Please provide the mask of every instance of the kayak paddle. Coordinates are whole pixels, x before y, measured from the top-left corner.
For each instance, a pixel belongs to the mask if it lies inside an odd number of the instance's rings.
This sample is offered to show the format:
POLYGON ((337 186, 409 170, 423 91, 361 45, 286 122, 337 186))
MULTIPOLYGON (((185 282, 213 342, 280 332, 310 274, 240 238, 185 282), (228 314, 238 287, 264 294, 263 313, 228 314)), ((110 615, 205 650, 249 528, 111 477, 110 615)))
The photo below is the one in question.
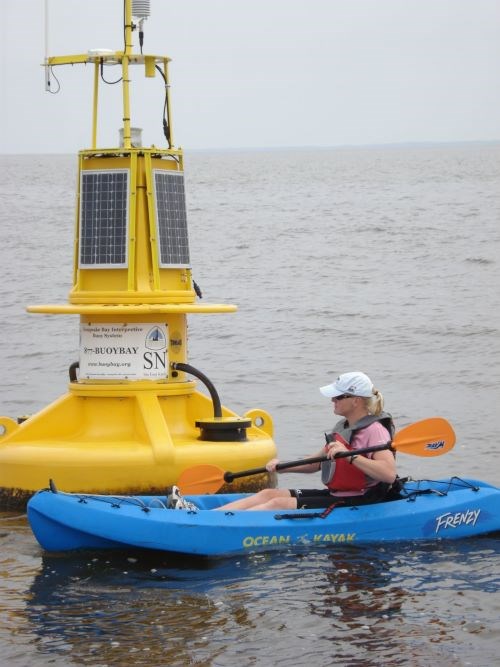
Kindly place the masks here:
MULTIPOLYGON (((347 458, 355 454, 362 454, 389 449, 407 454, 424 457, 439 456, 446 453, 452 449, 455 443, 455 433, 447 420, 439 417, 419 421, 404 428, 397 432, 391 442, 353 451, 339 452, 334 458, 347 458)), ((219 490, 224 483, 230 483, 239 478, 268 472, 266 467, 262 467, 235 472, 226 472, 216 465, 202 464, 182 471, 177 484, 183 494, 196 494, 213 493, 219 490)), ((276 466, 277 471, 307 464, 325 461, 328 457, 322 456, 281 463, 276 466)))

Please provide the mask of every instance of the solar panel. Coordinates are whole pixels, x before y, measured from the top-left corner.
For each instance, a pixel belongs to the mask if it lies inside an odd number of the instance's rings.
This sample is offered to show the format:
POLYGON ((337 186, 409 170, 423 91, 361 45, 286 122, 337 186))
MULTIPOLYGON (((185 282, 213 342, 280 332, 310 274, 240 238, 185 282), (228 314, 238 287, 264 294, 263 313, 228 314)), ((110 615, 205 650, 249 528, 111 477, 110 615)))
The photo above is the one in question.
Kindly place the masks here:
POLYGON ((184 175, 180 172, 160 170, 153 170, 156 210, 156 220, 157 234, 159 241, 159 267, 188 267, 190 263, 187 224, 184 182, 184 175))
POLYGON ((97 268, 111 268, 126 267, 128 260, 128 236, 129 176, 129 169, 116 170, 82 171, 81 176, 80 199, 80 218, 79 261, 80 267, 97 268))

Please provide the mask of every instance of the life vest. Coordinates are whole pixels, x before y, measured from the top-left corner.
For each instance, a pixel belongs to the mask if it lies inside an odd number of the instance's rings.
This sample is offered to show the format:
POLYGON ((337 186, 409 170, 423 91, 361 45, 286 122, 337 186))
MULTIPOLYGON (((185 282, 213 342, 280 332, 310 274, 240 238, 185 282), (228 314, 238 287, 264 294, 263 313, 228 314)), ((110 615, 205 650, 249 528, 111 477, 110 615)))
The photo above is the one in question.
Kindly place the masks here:
MULTIPOLYGON (((359 492, 376 485, 378 481, 371 478, 350 463, 348 458, 341 458, 327 461, 321 463, 322 480, 332 493, 338 491, 348 491, 359 492)), ((346 420, 342 419, 335 426, 331 434, 327 436, 327 441, 332 443, 338 435, 343 440, 346 448, 354 452, 357 450, 351 447, 350 443, 355 433, 376 422, 381 423, 387 430, 392 440, 395 430, 392 418, 389 413, 383 412, 379 415, 368 415, 362 418, 351 427, 346 420)), ((371 458, 369 453, 366 457, 371 458)))

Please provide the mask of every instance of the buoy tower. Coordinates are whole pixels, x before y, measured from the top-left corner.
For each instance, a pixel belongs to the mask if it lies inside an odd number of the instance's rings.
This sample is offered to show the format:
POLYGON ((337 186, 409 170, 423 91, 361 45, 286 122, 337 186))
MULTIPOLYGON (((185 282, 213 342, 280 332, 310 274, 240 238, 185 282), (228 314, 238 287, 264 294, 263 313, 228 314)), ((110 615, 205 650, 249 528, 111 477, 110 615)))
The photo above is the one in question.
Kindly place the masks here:
MULTIPOLYGON (((214 464, 232 472, 262 465, 275 455, 272 419, 264 410, 253 409, 240 416, 222 405, 213 383, 187 360, 187 315, 231 313, 237 309, 234 305, 200 303, 190 264, 182 150, 173 143, 168 57, 142 54, 143 21, 149 16, 149 0, 124 0, 124 49, 119 51, 95 50, 79 55, 47 57, 45 64, 47 87, 53 67, 84 64, 93 66, 93 91, 91 148, 79 151, 73 282, 67 304, 28 306, 29 313, 80 316, 79 360, 69 364, 69 391, 43 410, 26 418, 0 417, 0 504, 6 508, 25 503, 33 492, 47 486, 50 478, 64 491, 122 494, 163 493, 186 469, 201 464, 214 464), (166 147, 143 147, 138 131, 133 126, 130 98, 131 72, 138 67, 147 78, 157 77, 165 89, 163 130, 166 147), (99 86, 103 67, 112 64, 121 68, 121 144, 114 148, 98 148, 99 86), (133 37, 139 34, 140 52, 134 52, 133 37), (197 390, 199 382, 209 391, 197 390)), ((270 485, 266 476, 243 478, 239 488, 255 490, 270 485)))

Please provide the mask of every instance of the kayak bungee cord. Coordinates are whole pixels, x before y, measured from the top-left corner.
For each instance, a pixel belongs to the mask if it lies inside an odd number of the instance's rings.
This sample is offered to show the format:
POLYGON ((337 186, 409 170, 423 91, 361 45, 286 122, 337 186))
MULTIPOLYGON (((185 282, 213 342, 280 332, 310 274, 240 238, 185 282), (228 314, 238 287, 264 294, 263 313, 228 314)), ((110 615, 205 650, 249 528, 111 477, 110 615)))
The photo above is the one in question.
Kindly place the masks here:
MULTIPOLYGON (((149 511, 150 507, 140 498, 135 496, 116 496, 104 494, 91 494, 59 491, 51 478, 49 481, 49 486, 46 490, 52 493, 66 496, 73 497, 80 503, 86 504, 88 500, 94 500, 106 503, 117 508, 121 507, 121 503, 136 506, 145 511, 149 511)), ((155 498, 154 500, 162 504, 166 510, 166 507, 159 498, 155 498)))

